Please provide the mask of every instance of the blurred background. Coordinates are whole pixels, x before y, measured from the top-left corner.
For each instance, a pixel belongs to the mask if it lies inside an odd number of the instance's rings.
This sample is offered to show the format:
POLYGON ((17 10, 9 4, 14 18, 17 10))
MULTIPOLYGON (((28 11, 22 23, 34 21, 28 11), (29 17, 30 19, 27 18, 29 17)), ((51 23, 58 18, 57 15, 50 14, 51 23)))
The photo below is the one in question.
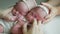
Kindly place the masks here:
MULTIPOLYGON (((48 23, 43 26, 44 34, 60 34, 60 16, 57 16, 54 18, 48 23)), ((18 0, 0 0, 0 10, 4 10, 14 5, 18 0)), ((48 0, 36 0, 39 5, 40 3, 41 2, 46 2, 48 0)))
MULTIPOLYGON (((14 5, 18 0, 0 0, 0 9, 3 10, 8 8, 9 7, 14 5)), ((36 0, 39 5, 40 3, 41 2, 46 2, 48 0, 36 0)))

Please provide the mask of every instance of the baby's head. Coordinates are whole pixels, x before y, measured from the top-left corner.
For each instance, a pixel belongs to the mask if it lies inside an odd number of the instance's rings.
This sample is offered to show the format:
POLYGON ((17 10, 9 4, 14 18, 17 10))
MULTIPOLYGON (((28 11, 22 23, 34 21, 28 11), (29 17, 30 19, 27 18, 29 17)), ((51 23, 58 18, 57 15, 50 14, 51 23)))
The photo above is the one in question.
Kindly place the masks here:
POLYGON ((45 6, 41 5, 39 6, 38 6, 34 8, 28 13, 26 17, 28 21, 31 21, 29 22, 33 21, 34 18, 38 19, 36 20, 41 20, 42 21, 47 20, 44 18, 48 15, 48 11, 49 11, 45 6))

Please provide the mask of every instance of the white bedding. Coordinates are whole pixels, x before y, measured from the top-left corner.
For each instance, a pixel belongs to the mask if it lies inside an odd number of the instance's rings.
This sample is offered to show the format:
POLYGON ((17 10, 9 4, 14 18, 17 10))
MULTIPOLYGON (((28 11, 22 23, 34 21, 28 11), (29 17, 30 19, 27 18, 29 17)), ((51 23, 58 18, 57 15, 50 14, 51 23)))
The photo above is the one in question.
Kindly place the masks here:
POLYGON ((51 20, 52 21, 46 24, 45 26, 44 24, 44 33, 47 34, 60 34, 60 16, 57 16, 51 20))

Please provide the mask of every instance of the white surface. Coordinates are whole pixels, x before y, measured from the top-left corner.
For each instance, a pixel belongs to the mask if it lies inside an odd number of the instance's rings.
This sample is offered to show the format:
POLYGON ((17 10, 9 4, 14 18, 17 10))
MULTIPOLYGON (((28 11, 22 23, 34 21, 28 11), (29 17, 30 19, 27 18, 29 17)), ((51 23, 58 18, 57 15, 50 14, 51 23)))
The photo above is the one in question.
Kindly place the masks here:
POLYGON ((60 34, 60 16, 56 16, 56 17, 52 19, 53 20, 45 25, 44 26, 44 33, 47 34, 60 34))

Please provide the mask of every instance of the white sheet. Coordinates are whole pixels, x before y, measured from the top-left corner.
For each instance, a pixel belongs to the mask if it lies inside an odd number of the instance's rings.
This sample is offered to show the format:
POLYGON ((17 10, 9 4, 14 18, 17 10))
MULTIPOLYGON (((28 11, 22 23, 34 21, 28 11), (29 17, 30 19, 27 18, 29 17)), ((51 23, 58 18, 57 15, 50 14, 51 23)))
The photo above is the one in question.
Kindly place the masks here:
POLYGON ((44 24, 44 33, 47 34, 60 34, 60 16, 57 16, 51 20, 52 21, 46 24, 45 26, 44 24))

